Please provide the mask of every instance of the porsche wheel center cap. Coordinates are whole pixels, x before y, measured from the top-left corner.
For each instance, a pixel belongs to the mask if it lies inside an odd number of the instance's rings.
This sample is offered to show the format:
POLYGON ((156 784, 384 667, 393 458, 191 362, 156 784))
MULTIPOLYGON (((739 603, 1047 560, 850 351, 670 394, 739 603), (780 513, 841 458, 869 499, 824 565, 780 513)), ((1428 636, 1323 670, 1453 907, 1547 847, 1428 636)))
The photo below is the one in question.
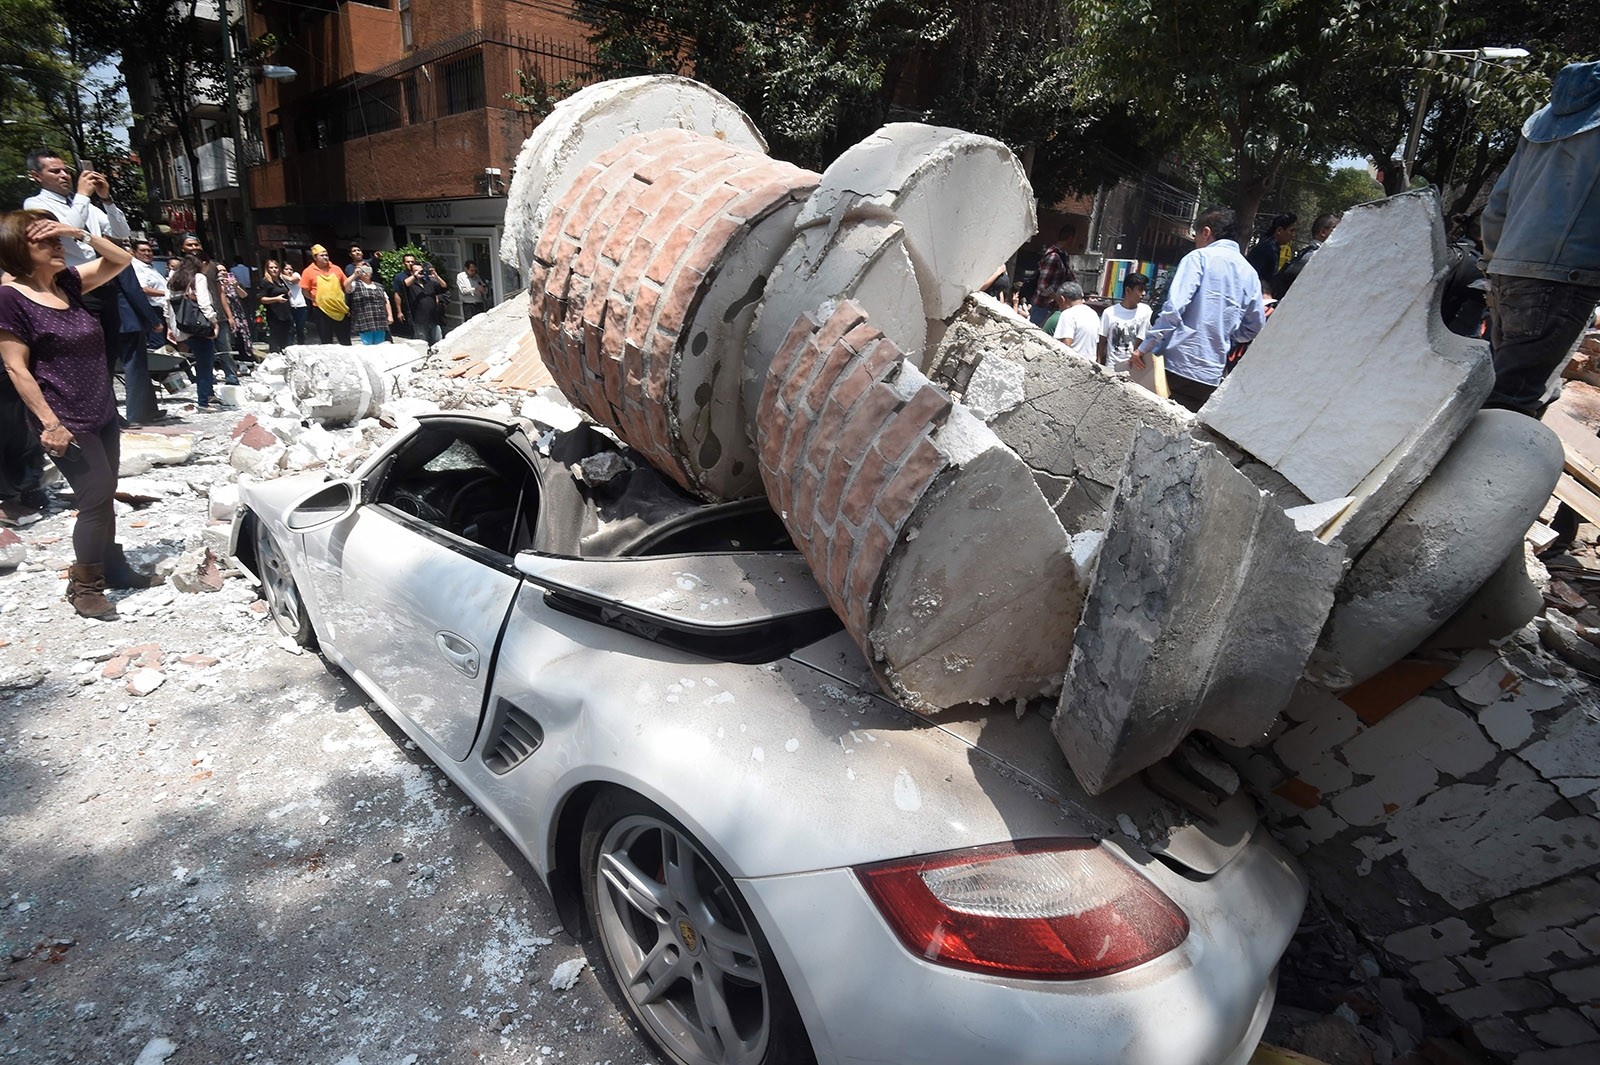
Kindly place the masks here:
POLYGON ((698 934, 692 924, 686 918, 679 918, 677 922, 677 933, 685 948, 691 953, 696 953, 700 942, 698 934))

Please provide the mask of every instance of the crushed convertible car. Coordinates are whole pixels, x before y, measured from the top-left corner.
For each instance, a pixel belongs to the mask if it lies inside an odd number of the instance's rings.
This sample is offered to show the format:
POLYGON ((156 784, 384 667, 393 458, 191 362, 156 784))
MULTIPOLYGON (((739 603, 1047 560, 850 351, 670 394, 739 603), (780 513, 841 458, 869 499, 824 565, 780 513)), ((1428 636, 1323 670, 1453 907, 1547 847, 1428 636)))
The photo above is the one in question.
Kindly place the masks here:
POLYGON ((441 414, 398 436, 346 480, 301 475, 242 486, 234 552, 260 580, 276 624, 344 670, 508 834, 546 883, 569 929, 597 937, 623 1004, 672 1062, 784 1062, 1227 1063, 1248 1059, 1272 1006, 1276 968, 1306 898, 1301 874, 1264 833, 1227 770, 1194 745, 1104 796, 1088 798, 1074 782, 1039 710, 918 716, 885 699, 765 502, 698 504, 591 427, 559 432, 467 414, 441 414))

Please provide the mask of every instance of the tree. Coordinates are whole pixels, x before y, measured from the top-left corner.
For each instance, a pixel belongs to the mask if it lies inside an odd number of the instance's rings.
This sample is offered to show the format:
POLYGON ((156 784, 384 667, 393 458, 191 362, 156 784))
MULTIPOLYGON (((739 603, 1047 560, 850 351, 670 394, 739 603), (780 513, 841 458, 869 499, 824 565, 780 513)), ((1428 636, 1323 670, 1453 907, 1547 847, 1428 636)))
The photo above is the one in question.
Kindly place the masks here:
POLYGON ((905 66, 919 47, 943 40, 953 27, 947 0, 774 0, 658 0, 644 18, 637 7, 596 0, 576 0, 572 16, 589 26, 597 55, 597 73, 604 77, 651 73, 690 74, 727 95, 746 111, 767 137, 775 155, 817 169, 885 121, 905 66))
POLYGON ((1092 73, 1083 83, 1099 94, 1140 101, 1146 120, 1192 149, 1214 135, 1220 138, 1231 175, 1226 197, 1238 213, 1242 236, 1248 234, 1262 201, 1277 190, 1293 163, 1325 161, 1341 147, 1342 134, 1332 127, 1332 117, 1341 103, 1341 78, 1353 59, 1373 51, 1373 42, 1419 20, 1421 10, 1437 11, 1438 0, 1213 0, 1184 6, 1182 23, 1173 23, 1173 7, 1151 0, 1074 0, 1092 73))

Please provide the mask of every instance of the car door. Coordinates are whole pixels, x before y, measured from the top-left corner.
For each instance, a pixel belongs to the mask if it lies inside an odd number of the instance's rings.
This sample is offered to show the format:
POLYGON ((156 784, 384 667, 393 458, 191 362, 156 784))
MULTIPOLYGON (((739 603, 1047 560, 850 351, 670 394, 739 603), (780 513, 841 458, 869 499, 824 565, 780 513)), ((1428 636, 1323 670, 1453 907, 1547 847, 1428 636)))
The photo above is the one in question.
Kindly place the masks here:
MULTIPOLYGON (((452 529, 462 524, 420 503, 406 505, 391 476, 381 471, 369 499, 338 525, 309 534, 326 538, 327 565, 312 579, 340 665, 391 711, 418 725, 450 758, 466 759, 476 737, 498 637, 522 579, 508 554, 471 541, 452 529)), ((502 426, 487 432, 465 421, 460 434, 472 447, 455 444, 432 461, 483 448, 503 448, 502 459, 519 461, 520 434, 511 441, 502 426)), ((473 470, 445 470, 467 484, 478 483, 473 470)), ((416 463, 417 476, 436 474, 427 463, 416 463)), ((486 492, 470 489, 489 502, 495 502, 492 484, 486 492)), ((530 469, 523 487, 532 493, 537 487, 530 469)), ((417 435, 448 430, 437 424, 417 435)), ((395 457, 404 462, 404 448, 395 457)))

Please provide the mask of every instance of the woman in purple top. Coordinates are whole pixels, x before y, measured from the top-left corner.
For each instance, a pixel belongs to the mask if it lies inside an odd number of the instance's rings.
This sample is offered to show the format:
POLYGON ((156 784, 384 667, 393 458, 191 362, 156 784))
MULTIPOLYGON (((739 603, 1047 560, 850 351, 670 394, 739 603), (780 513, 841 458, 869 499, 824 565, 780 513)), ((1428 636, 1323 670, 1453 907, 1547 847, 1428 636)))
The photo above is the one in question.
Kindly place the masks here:
POLYGON ((66 596, 80 616, 106 618, 116 613, 104 594, 108 583, 117 587, 147 587, 152 580, 131 570, 115 541, 114 497, 120 453, 120 439, 103 335, 98 319, 83 307, 82 294, 109 282, 132 261, 130 253, 111 241, 60 222, 47 212, 34 210, 0 213, 0 266, 13 277, 0 286, 0 357, 26 408, 42 445, 74 489, 79 510, 73 533, 74 561, 66 596), (99 256, 77 269, 65 267, 62 240, 86 241, 99 256))

